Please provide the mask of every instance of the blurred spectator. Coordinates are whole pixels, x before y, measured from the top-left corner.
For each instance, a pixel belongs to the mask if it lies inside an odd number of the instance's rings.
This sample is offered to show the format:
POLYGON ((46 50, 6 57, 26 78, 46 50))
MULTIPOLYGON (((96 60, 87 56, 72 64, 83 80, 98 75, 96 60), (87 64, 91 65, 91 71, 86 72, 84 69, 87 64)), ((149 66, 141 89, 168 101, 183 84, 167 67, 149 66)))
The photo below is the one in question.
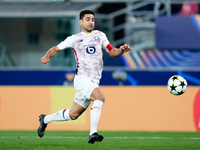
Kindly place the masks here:
POLYGON ((126 79, 127 73, 124 71, 120 69, 115 70, 112 74, 113 79, 114 79, 118 81, 119 85, 123 85, 123 82, 127 80, 126 79))
POLYGON ((129 83, 129 85, 136 86, 137 85, 137 81, 130 75, 124 71, 120 69, 116 69, 112 74, 113 79, 117 80, 119 85, 121 85, 122 86, 124 81, 128 81, 129 83))
POLYGON ((69 69, 65 71, 65 79, 63 83, 64 86, 73 86, 74 82, 73 83, 75 75, 75 70, 71 69, 69 69))
POLYGON ((191 2, 183 2, 181 9, 181 12, 180 10, 179 15, 184 16, 188 16, 192 15, 197 14, 199 10, 198 5, 198 3, 194 1, 189 1, 191 2))
POLYGON ((61 77, 56 84, 57 85, 69 86, 73 86, 74 85, 74 81, 75 73, 76 73, 74 69, 67 69, 65 72, 64 77, 61 77))

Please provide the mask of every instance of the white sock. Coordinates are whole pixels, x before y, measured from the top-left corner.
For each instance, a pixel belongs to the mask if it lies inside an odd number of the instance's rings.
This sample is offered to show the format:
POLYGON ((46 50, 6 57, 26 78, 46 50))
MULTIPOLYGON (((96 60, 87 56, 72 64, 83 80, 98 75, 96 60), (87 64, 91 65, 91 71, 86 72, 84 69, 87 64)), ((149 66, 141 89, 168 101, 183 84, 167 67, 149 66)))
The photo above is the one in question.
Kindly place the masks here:
POLYGON ((90 124, 91 122, 90 127, 90 135, 91 135, 96 132, 97 132, 97 124, 98 124, 101 113, 101 109, 104 103, 103 101, 99 100, 95 100, 93 103, 92 108, 91 106, 90 117, 90 124))
POLYGON ((69 110, 71 109, 65 109, 61 110, 53 114, 47 115, 46 115, 44 119, 44 123, 47 124, 53 121, 63 121, 72 120, 69 115, 69 110))

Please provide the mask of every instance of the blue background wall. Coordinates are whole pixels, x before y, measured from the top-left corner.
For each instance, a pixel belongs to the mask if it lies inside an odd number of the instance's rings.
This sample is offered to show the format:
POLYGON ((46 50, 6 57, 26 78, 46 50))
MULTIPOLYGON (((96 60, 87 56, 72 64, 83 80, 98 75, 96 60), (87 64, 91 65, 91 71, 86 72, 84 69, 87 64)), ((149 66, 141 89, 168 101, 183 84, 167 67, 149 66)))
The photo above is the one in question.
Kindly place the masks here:
MULTIPOLYGON (((5 70, 7 71, 0 71, 0 85, 61 85, 61 84, 64 79, 64 77, 65 71, 51 71, 31 70, 27 71, 21 70, 11 71, 5 70)), ((126 71, 126 72, 129 76, 131 78, 135 81, 135 85, 166 85, 169 78, 174 75, 179 74, 186 78, 187 82, 188 80, 188 85, 200 85, 200 72, 198 71, 126 71)), ((118 81, 112 78, 112 75, 113 71, 103 71, 102 76, 102 78, 100 82, 100 85, 118 85, 118 81)), ((132 85, 130 84, 132 83, 127 80, 122 83, 125 85, 132 85)))

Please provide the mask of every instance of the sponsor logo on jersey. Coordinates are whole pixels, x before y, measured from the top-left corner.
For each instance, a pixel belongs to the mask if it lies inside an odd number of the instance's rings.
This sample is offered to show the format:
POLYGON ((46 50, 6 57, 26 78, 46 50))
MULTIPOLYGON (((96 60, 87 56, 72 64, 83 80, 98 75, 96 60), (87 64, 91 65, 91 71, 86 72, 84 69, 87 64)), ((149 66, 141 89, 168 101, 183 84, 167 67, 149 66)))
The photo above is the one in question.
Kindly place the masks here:
POLYGON ((89 54, 94 54, 96 52, 96 48, 94 46, 90 46, 86 48, 86 52, 89 54))

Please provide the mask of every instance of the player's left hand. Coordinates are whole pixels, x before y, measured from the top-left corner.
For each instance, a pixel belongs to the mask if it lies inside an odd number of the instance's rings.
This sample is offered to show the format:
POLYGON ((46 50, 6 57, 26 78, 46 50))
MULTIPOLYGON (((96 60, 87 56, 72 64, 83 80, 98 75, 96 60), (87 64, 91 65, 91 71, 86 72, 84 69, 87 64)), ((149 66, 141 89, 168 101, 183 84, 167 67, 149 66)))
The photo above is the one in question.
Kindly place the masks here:
POLYGON ((121 50, 125 53, 129 51, 132 51, 132 49, 129 45, 125 44, 121 46, 120 45, 120 50, 121 50))

